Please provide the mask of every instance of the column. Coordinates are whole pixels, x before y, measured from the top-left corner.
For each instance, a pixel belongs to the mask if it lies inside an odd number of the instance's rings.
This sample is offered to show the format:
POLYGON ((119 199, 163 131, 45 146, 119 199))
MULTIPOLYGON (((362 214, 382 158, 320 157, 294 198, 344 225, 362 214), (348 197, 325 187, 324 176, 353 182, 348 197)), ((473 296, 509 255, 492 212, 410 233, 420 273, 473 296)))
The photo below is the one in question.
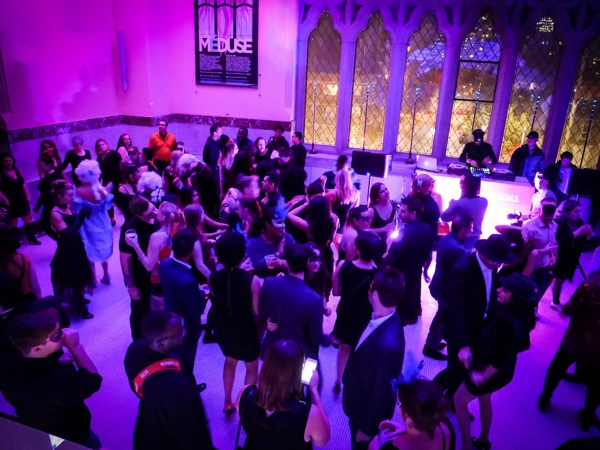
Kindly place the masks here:
POLYGON ((497 156, 499 157, 501 149, 505 125, 511 97, 514 78, 519 51, 515 48, 505 47, 502 52, 498 77, 491 118, 486 140, 491 144, 497 156))
POLYGON ((439 162, 445 157, 446 153, 454 99, 461 47, 462 42, 454 43, 447 42, 442 73, 442 79, 440 89, 440 94, 436 119, 435 134, 433 142, 433 147, 432 156, 437 158, 439 162))
POLYGON ((387 98, 382 152, 389 154, 395 154, 398 133, 400 112, 402 107, 402 96, 405 65, 407 50, 407 41, 400 43, 393 43, 391 48, 390 61, 390 74, 388 82, 388 93, 387 98))
POLYGON ((337 153, 341 153, 348 148, 351 110, 353 87, 354 64, 356 47, 355 39, 351 40, 345 39, 344 33, 340 33, 342 37, 340 63, 340 73, 338 93, 338 110, 336 132, 336 147, 337 153))

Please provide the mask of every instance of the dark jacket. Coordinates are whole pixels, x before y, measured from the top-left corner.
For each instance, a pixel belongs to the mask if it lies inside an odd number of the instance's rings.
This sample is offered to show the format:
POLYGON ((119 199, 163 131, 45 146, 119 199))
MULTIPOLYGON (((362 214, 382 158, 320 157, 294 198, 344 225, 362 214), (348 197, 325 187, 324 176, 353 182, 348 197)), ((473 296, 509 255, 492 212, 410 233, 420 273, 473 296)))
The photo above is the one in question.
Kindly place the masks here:
POLYGON ((467 254, 463 246, 463 242, 455 233, 451 232, 440 239, 436 249, 437 254, 436 261, 436 268, 430 286, 430 290, 432 297, 439 301, 447 301, 449 294, 448 287, 451 281, 452 270, 457 261, 467 254))
POLYGON ((203 150, 203 162, 209 166, 214 173, 217 169, 217 164, 220 152, 218 142, 211 137, 208 137, 203 150))
POLYGON ((399 315, 396 313, 374 330, 360 346, 351 353, 343 375, 344 390, 342 399, 344 412, 349 419, 357 425, 358 429, 369 436, 373 436, 377 434, 380 422, 391 418, 394 412, 396 397, 392 387, 391 380, 399 376, 402 368, 405 348, 405 341, 402 323, 399 315))
POLYGON ((526 177, 531 184, 534 185, 535 174, 538 172, 543 171, 545 166, 545 158, 543 152, 536 144, 533 153, 530 153, 528 146, 525 144, 513 152, 509 165, 509 169, 516 174, 514 175, 526 177))
POLYGON ((303 195, 305 194, 305 183, 307 175, 303 168, 299 167, 292 162, 282 165, 280 169, 280 178, 281 178, 279 190, 284 198, 286 202, 290 201, 294 196, 303 195))
POLYGON ((302 279, 289 275, 279 277, 270 277, 265 279, 260 295, 259 314, 262 319, 269 319, 279 326, 275 332, 267 331, 263 344, 262 356, 275 341, 286 339, 294 340, 302 347, 307 358, 317 359, 320 345, 327 341, 323 333, 323 310, 322 297, 311 289, 302 279))
POLYGON ((487 297, 485 281, 475 253, 471 253, 458 261, 453 267, 450 278, 450 282, 445 289, 449 290, 448 307, 446 311, 446 339, 448 344, 460 348, 471 345, 480 333, 487 310, 488 314, 492 312, 495 306, 497 295, 496 291, 500 286, 497 271, 493 271, 489 311, 487 305, 487 297))
POLYGON ((398 237, 391 245, 386 259, 386 263, 400 270, 406 277, 416 274, 420 276, 422 268, 429 256, 435 239, 435 235, 430 226, 418 219, 416 219, 405 226, 401 231, 398 237))
MULTIPOLYGON (((146 378, 143 385, 143 397, 140 401, 134 432, 133 450, 161 450, 165 449, 182 450, 212 450, 213 446, 208 428, 206 416, 193 373, 185 369, 181 371, 168 370, 156 373, 146 378)), ((124 363, 128 379, 133 392, 133 381, 139 373, 154 362, 171 357, 157 352, 149 348, 144 340, 138 339, 128 347, 124 363)))
POLYGON ((199 289, 198 283, 191 270, 171 258, 166 258, 160 263, 159 270, 160 278, 164 293, 165 305, 166 309, 173 312, 184 319, 184 325, 189 330, 193 328, 199 329, 200 325, 200 318, 204 311, 206 304, 206 299, 201 293, 199 289))
POLYGON ((292 158, 291 162, 298 167, 304 169, 306 162, 307 149, 301 143, 296 145, 292 145, 291 148, 294 154, 293 158, 292 158))
POLYGON ((497 158, 495 154, 491 145, 485 141, 480 144, 476 144, 475 142, 468 142, 465 146, 460 156, 459 157, 459 161, 465 163, 467 159, 475 160, 477 163, 479 168, 486 167, 481 163, 486 157, 490 157, 490 164, 497 164, 497 158))

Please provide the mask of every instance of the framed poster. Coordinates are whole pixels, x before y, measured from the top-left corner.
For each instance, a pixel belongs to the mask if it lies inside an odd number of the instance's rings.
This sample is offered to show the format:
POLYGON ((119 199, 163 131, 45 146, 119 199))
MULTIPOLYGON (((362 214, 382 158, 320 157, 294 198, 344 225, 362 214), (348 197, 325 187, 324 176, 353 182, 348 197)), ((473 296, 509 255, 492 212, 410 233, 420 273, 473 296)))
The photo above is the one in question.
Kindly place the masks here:
POLYGON ((256 87, 258 83, 258 0, 195 0, 196 75, 196 82, 200 84, 213 84, 252 87, 256 87))

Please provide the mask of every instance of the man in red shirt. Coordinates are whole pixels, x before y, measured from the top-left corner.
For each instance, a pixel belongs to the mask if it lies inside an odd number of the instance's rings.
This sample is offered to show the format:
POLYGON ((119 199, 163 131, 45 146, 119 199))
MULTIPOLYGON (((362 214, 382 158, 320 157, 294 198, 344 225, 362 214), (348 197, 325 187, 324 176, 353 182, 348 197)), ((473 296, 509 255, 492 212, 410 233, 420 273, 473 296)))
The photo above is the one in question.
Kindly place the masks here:
POLYGON ((158 124, 158 131, 151 136, 148 147, 155 150, 154 162, 159 174, 162 175, 165 169, 169 166, 172 152, 177 142, 176 138, 171 134, 167 132, 168 122, 165 120, 160 120, 158 124))

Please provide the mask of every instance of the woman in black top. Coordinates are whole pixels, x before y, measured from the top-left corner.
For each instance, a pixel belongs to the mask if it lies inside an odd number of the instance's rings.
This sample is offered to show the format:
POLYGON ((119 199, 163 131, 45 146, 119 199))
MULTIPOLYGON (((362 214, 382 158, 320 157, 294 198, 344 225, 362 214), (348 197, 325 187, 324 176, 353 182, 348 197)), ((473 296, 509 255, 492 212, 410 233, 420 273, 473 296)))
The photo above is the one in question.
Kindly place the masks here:
POLYGON ((7 208, 11 226, 15 228, 18 224, 19 217, 23 220, 25 230, 30 244, 37 245, 42 245, 36 238, 35 233, 32 228, 32 216, 30 206, 31 199, 24 179, 20 172, 16 166, 16 160, 12 154, 2 154, 2 165, 0 168, 0 191, 4 196, 8 202, 7 208))
POLYGON ((475 448, 490 449, 489 435, 492 417, 491 395, 510 383, 514 375, 518 354, 530 347, 529 333, 535 326, 536 321, 534 311, 537 295, 537 283, 520 273, 513 273, 507 277, 500 278, 501 287, 498 291, 498 302, 491 308, 479 336, 474 342, 471 349, 472 357, 469 367, 469 375, 454 396, 455 408, 464 449, 475 448), (471 422, 467 404, 476 399, 479 401, 481 417, 481 433, 478 439, 471 438, 471 422))
POLYGON ((83 148, 83 143, 82 139, 78 137, 74 137, 72 140, 73 149, 68 151, 65 158, 64 162, 61 167, 58 171, 63 173, 69 165, 71 165, 73 182, 74 182, 75 186, 81 186, 79 179, 75 174, 75 170, 83 160, 92 160, 91 153, 83 148))
POLYGON ((305 450, 313 448, 313 443, 320 447, 325 446, 330 438, 330 425, 323 408, 317 387, 319 382, 318 371, 314 370, 309 386, 312 405, 303 400, 301 378, 304 356, 302 349, 295 341, 283 340, 273 344, 266 353, 263 366, 258 378, 258 386, 244 386, 238 398, 241 425, 247 434, 243 450, 305 450))
POLYGON ((386 186, 383 183, 377 182, 372 185, 369 195, 370 199, 369 204, 369 211, 372 218, 370 230, 378 235, 385 241, 396 228, 396 217, 397 213, 396 204, 390 198, 390 194, 386 186))
POLYGON ((49 158, 43 156, 38 159, 37 167, 39 172, 43 174, 42 178, 38 184, 38 189, 40 193, 38 200, 34 208, 35 213, 41 208, 43 208, 40 218, 40 225, 42 230, 50 237, 55 240, 58 237, 52 228, 50 222, 50 212, 54 205, 51 193, 53 182, 59 179, 62 179, 62 174, 58 171, 54 170, 53 165, 53 161, 49 158))
POLYGON ((62 161, 57 148, 56 144, 51 140, 43 140, 40 145, 40 156, 44 156, 50 158, 53 162, 53 166, 55 170, 59 170, 62 165, 62 161))
POLYGON ((332 275, 331 273, 322 262, 322 252, 319 246, 313 242, 309 242, 305 244, 310 250, 309 258, 304 280, 307 285, 323 298, 323 315, 330 316, 332 312, 331 308, 326 307, 332 287, 332 275))
POLYGON ((593 230, 589 224, 585 224, 581 218, 581 206, 579 202, 571 199, 566 199, 557 207, 555 219, 558 225, 558 229, 556 234, 556 238, 558 245, 558 257, 556 262, 552 269, 552 274, 554 278, 552 307, 555 309, 560 309, 560 296, 563 284, 565 280, 572 281, 585 241, 591 238, 593 230))
POLYGON ((140 168, 130 161, 122 161, 120 165, 121 173, 121 182, 120 182, 117 190, 114 195, 114 202, 124 215, 126 221, 133 217, 133 214, 130 212, 129 207, 131 200, 137 193, 137 184, 141 176, 140 168))
POLYGON ((377 268, 373 260, 377 250, 378 236, 370 232, 359 232, 355 242, 358 258, 352 261, 345 260, 339 262, 333 276, 333 295, 341 295, 337 308, 337 316, 333 331, 336 339, 339 343, 339 349, 337 359, 337 376, 334 391, 338 393, 341 389, 342 376, 352 348, 357 344, 364 329, 370 321, 373 310, 369 300, 368 294, 371 282, 377 268))
MULTIPOLYGON (((116 151, 111 150, 106 140, 101 138, 96 141, 95 150, 98 157, 97 159, 102 173, 101 178, 102 185, 106 187, 111 183, 113 187, 118 186, 121 178, 120 170, 121 156, 116 151)), ((108 213, 111 220, 111 224, 114 226, 116 222, 114 218, 114 206, 109 209, 108 213)))
POLYGON ((209 284, 213 297, 211 301, 214 309, 214 335, 221 350, 226 359, 223 370, 225 401, 224 411, 227 415, 235 410, 235 405, 232 400, 232 393, 238 361, 244 361, 246 368, 245 385, 256 385, 258 372, 258 358, 260 354, 260 343, 256 323, 252 313, 258 314, 258 306, 261 284, 258 277, 240 268, 246 253, 246 243, 244 237, 237 233, 227 232, 216 243, 216 255, 219 262, 224 268, 210 275, 209 284))

